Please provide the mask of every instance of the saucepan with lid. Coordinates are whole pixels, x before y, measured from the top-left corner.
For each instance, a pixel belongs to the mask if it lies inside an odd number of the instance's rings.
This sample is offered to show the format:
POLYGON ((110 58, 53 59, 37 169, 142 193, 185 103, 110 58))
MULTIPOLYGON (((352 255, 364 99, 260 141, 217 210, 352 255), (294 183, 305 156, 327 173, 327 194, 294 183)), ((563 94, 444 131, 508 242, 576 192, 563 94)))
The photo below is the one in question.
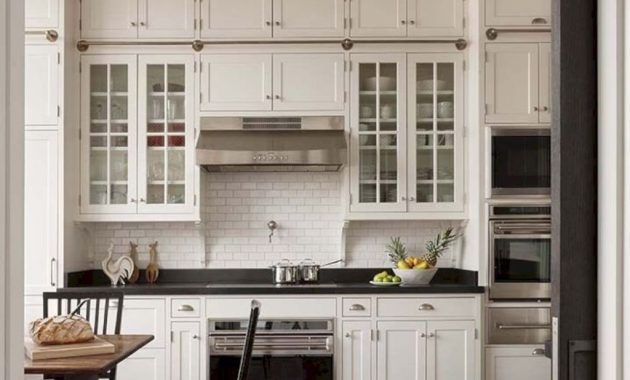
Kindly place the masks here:
POLYGON ((273 275, 273 284, 296 284, 299 280, 299 272, 298 267, 294 265, 287 259, 283 259, 271 267, 273 275))
POLYGON ((327 266, 338 263, 344 261, 341 259, 337 260, 321 265, 316 264, 312 259, 305 259, 298 265, 300 277, 302 282, 307 283, 315 283, 319 281, 319 271, 321 267, 327 266))

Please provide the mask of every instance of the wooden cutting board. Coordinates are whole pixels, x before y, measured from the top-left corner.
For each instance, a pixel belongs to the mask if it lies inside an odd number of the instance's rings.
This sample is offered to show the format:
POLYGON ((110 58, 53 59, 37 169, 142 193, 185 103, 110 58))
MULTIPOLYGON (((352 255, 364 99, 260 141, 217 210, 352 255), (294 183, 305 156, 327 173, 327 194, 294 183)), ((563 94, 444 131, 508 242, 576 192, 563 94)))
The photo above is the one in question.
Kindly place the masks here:
POLYGON ((93 341, 84 343, 57 345, 37 345, 29 338, 25 338, 25 347, 26 355, 32 360, 37 360, 63 358, 115 353, 115 345, 95 336, 93 341))

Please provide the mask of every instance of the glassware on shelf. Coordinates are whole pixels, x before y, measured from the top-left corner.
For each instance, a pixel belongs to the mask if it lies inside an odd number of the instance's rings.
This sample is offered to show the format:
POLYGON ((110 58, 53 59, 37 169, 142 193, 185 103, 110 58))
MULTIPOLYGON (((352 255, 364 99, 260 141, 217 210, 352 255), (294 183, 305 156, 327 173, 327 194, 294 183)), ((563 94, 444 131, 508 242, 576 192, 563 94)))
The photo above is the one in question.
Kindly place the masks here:
POLYGON ((168 150, 168 177, 169 181, 183 181, 185 178, 185 150, 168 150))
POLYGON ((180 204, 184 203, 185 199, 185 186, 182 184, 169 184, 167 189, 168 193, 168 198, 167 200, 169 204, 180 204))
POLYGON ((127 184, 112 184, 110 192, 111 196, 110 197, 110 204, 126 204, 128 196, 127 184))
POLYGON ((147 188, 147 203, 150 204, 163 204, 164 202, 164 185, 160 184, 159 185, 149 184, 147 188))
POLYGON ((102 205, 107 204, 108 199, 107 186, 104 184, 91 184, 90 187, 90 204, 97 205, 102 205))
POLYGON ((110 92, 121 92, 123 93, 128 91, 127 87, 128 81, 128 70, 127 65, 119 65, 115 64, 110 66, 110 92))

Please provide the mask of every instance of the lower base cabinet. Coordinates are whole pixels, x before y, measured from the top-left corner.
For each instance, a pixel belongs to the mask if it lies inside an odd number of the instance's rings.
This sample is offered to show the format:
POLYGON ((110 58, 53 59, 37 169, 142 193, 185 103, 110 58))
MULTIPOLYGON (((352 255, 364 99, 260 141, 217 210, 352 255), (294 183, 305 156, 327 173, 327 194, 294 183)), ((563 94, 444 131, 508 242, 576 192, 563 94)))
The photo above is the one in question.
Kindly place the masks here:
POLYGON ((427 372, 427 380, 471 380, 475 379, 475 364, 476 360, 481 360, 476 358, 475 341, 475 323, 472 321, 431 321, 427 323, 427 360, 426 364, 427 372))
POLYGON ((426 322, 422 321, 377 321, 377 380, 384 380, 393 379, 400 380, 425 380, 426 344, 426 322))
POLYGON ((171 372, 170 380, 201 380, 201 343, 200 322, 173 322, 171 325, 171 372))
POLYGON ((342 343, 342 378, 345 380, 371 380, 372 354, 372 338, 373 332, 370 320, 363 321, 344 321, 342 324, 342 334, 343 338, 342 343))
POLYGON ((165 349, 141 349, 123 361, 118 365, 116 379, 119 380, 166 380, 164 367, 165 367, 165 349))
POLYGON ((543 346, 528 346, 517 347, 492 347, 486 349, 486 380, 551 380, 551 360, 541 354, 543 346))

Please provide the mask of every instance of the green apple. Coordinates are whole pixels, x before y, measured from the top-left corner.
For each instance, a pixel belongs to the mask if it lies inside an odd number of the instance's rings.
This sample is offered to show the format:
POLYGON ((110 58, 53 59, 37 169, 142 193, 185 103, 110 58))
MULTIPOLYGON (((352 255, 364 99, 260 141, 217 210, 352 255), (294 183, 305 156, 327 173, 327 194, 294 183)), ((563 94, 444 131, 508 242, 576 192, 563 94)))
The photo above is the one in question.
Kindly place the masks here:
POLYGON ((392 278, 392 282, 396 283, 400 283, 402 281, 401 277, 397 276, 395 276, 392 278))
POLYGON ((388 277, 386 277, 382 279, 382 283, 383 282, 391 283, 392 282, 392 278, 388 277))

